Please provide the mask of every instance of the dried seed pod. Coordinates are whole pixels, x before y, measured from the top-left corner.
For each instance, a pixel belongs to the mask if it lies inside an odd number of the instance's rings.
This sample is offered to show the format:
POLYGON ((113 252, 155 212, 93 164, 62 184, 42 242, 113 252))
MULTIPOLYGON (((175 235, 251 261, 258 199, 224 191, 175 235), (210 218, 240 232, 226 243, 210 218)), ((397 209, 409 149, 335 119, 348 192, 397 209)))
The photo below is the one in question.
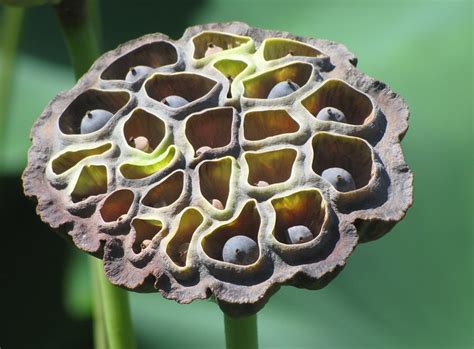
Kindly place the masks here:
POLYGON ((401 97, 383 83, 368 77, 355 68, 356 58, 342 45, 325 40, 296 37, 291 34, 252 28, 242 23, 223 23, 189 28, 181 39, 175 41, 161 34, 152 34, 129 42, 99 58, 92 68, 70 91, 58 95, 47 107, 33 128, 33 143, 23 178, 26 195, 37 199, 39 213, 44 221, 70 238, 79 248, 104 260, 106 274, 112 283, 134 290, 157 290, 166 297, 184 303, 213 296, 224 311, 234 316, 257 312, 282 283, 314 289, 324 287, 341 270, 357 243, 379 238, 401 220, 412 203, 412 173, 404 161, 399 143, 407 130, 408 110, 401 97), (106 110, 112 114, 99 132, 81 133, 81 119, 88 110, 106 110), (150 66, 154 72, 130 84, 122 83, 131 67, 150 66), (298 85, 284 98, 266 98, 278 83, 298 85), (344 122, 320 122, 328 107, 346 117, 344 122), (224 255, 229 243, 240 239, 251 259, 238 259, 241 248, 233 248, 224 255), (177 107, 165 106, 161 101, 177 95, 186 101, 177 107), (349 188, 337 188, 346 174, 333 173, 335 168, 349 173, 349 188), (209 41, 221 49, 218 54, 209 53, 209 41))

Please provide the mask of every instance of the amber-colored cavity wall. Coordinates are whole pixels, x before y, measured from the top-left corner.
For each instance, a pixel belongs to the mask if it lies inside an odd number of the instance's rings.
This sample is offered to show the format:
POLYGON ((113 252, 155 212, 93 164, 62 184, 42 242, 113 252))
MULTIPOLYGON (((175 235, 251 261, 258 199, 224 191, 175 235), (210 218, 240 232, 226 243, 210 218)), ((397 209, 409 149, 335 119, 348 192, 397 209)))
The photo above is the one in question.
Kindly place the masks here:
POLYGON ((225 243, 228 240, 232 237, 238 235, 245 235, 252 239, 258 243, 258 232, 260 228, 260 216, 253 201, 249 201, 244 207, 237 218, 229 223, 228 223, 216 228, 213 232, 206 236, 202 241, 202 246, 205 253, 210 257, 217 260, 222 260, 222 250, 225 243))
POLYGON ((244 62, 239 60, 225 59, 217 61, 214 65, 214 67, 227 77, 234 79, 247 67, 247 63, 244 62))
POLYGON ((152 98, 160 102, 165 98, 171 95, 181 96, 190 102, 204 96, 216 85, 215 81, 200 75, 189 73, 177 73, 169 75, 155 75, 146 82, 145 88, 148 95, 152 98))
POLYGON ((75 99, 66 109, 59 118, 59 129, 65 134, 80 134, 80 128, 81 122, 86 113, 89 111, 97 109, 103 109, 115 114, 120 109, 126 105, 130 98, 129 93, 122 91, 106 91, 94 89, 91 89, 84 92, 75 99))
POLYGON ((203 162, 199 169, 199 180, 201 193, 211 204, 213 199, 219 200, 225 208, 229 193, 229 185, 232 169, 232 160, 228 157, 215 161, 209 161, 203 162))
POLYGON ((323 56, 321 52, 315 48, 309 45, 304 44, 293 40, 276 38, 273 38, 265 40, 264 45, 263 55, 265 60, 272 60, 281 58, 287 56, 299 56, 314 57, 318 57, 323 56))
POLYGON ((181 267, 185 266, 190 242, 194 234, 203 221, 203 217, 199 211, 193 208, 190 208, 183 212, 180 220, 177 231, 167 245, 166 252, 174 263, 181 267))
POLYGON ((347 170, 352 176, 355 182, 357 189, 367 185, 371 177, 371 173, 373 164, 371 148, 362 140, 357 138, 344 136, 333 135, 329 133, 322 132, 315 135, 312 142, 313 146, 314 156, 312 166, 314 171, 319 175, 327 168, 338 167, 347 170))
POLYGON ((286 232, 289 227, 300 225, 308 227, 311 231, 314 238, 318 236, 325 218, 326 212, 326 208, 323 204, 321 194, 316 190, 309 189, 297 192, 285 197, 272 200, 272 204, 275 210, 276 216, 275 228, 273 232, 274 236, 279 242, 287 244, 291 243, 289 240, 286 232))
POLYGON ((299 124, 290 116, 286 110, 280 109, 278 110, 271 110, 255 111, 246 113, 244 117, 244 123, 243 127, 244 131, 244 136, 247 140, 254 141, 260 140, 274 136, 287 133, 293 133, 299 130, 299 124))
POLYGON ((249 41, 249 38, 236 36, 229 34, 213 32, 204 32, 200 34, 193 38, 194 50, 193 59, 199 59, 204 57, 207 49, 211 43, 216 46, 220 47, 224 50, 234 48, 239 46, 249 41))
POLYGON ((163 235, 164 236, 168 232, 162 231, 162 224, 159 220, 135 218, 132 222, 132 225, 135 230, 135 239, 132 248, 135 253, 139 253, 144 246, 142 245, 144 241, 148 240, 152 240, 157 234, 163 235))
POLYGON ((310 77, 313 70, 313 68, 311 64, 300 62, 295 62, 279 68, 265 72, 247 80, 244 80, 244 96, 250 98, 266 99, 268 96, 272 88, 278 83, 283 81, 290 80, 301 87, 306 84, 310 77))
POLYGON ((137 66, 147 66, 153 68, 155 68, 176 63, 178 58, 176 48, 170 43, 164 41, 160 41, 143 45, 127 53, 116 60, 109 66, 105 69, 101 75, 101 78, 105 80, 120 79, 125 79, 126 76, 130 68, 137 66))
POLYGON ((176 147, 170 145, 163 156, 158 158, 159 159, 142 165, 140 164, 136 164, 126 163, 120 166, 120 171, 122 175, 126 178, 131 179, 141 179, 150 176, 166 167, 171 163, 174 158, 176 154, 176 147))
POLYGON ((118 190, 109 195, 104 202, 104 203, 100 210, 100 214, 105 222, 111 222, 122 219, 120 218, 127 214, 133 202, 134 196, 133 192, 127 189, 121 189, 123 190, 118 190))
POLYGON ((216 148, 223 147, 229 144, 231 140, 231 135, 233 116, 233 108, 217 108, 215 109, 211 109, 201 113, 194 114, 187 120, 186 127, 186 137, 193 147, 195 151, 204 146, 208 146, 211 148, 216 148))
POLYGON ((373 110, 372 104, 369 98, 364 94, 355 89, 343 81, 333 79, 335 80, 328 80, 309 96, 303 100, 302 104, 309 112, 315 116, 325 107, 333 107, 338 109, 344 113, 349 124, 359 125, 364 123, 367 118, 372 114, 373 110))
POLYGON ((260 180, 271 184, 284 182, 290 178, 293 166, 297 153, 295 149, 282 149, 278 150, 260 153, 246 153, 245 157, 249 168, 248 183, 255 186, 260 180))
POLYGON ((107 192, 107 182, 108 180, 106 167, 101 165, 98 166, 94 165, 87 165, 82 168, 77 181, 75 185, 74 189, 71 194, 71 198, 73 202, 78 202, 88 198, 88 197, 97 195, 102 194, 107 192))
POLYGON ((99 155, 111 149, 112 145, 110 142, 95 148, 79 150, 75 151, 68 151, 56 157, 52 162, 52 169, 55 174, 59 175, 67 171, 72 168, 81 161, 86 158, 92 156, 99 155))
POLYGON ((140 137, 144 137, 148 140, 151 150, 155 149, 163 139, 166 133, 165 124, 160 118, 142 109, 136 109, 131 116, 126 122, 123 129, 125 138, 129 145, 133 147, 133 139, 140 137))
POLYGON ((184 175, 183 171, 176 171, 162 181, 151 189, 145 196, 142 200, 142 203, 147 206, 158 208, 165 207, 170 205, 174 203, 180 196, 183 190, 184 175))

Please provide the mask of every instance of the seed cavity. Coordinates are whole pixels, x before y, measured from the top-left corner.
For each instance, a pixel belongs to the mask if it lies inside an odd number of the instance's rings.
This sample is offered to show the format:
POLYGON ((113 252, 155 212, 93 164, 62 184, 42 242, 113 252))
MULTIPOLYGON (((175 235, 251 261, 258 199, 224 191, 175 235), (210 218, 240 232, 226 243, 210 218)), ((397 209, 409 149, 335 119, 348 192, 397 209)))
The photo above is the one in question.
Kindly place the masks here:
POLYGON ((203 222, 204 218, 200 212, 193 208, 187 208, 181 215, 177 230, 175 231, 166 248, 166 253, 174 263, 180 267, 184 267, 189 253, 189 245, 195 233, 203 222))

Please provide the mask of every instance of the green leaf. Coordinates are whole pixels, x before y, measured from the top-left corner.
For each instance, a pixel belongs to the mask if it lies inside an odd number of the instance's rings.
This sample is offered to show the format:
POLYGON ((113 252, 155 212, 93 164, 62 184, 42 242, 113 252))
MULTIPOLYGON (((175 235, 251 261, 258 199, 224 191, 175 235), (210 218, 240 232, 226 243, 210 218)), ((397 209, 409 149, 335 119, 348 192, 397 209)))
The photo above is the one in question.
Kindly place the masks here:
POLYGON ((29 137, 31 127, 46 106, 53 97, 63 90, 71 88, 74 82, 72 70, 63 66, 24 55, 20 55, 15 68, 12 98, 5 124, 5 148, 0 153, 0 162, 4 164, 0 168, 7 174, 15 174, 21 171, 26 166, 27 152, 31 144, 29 137))
POLYGON ((64 306, 68 314, 74 318, 79 319, 86 319, 91 316, 92 308, 92 294, 90 265, 88 259, 95 258, 83 253, 73 246, 68 246, 70 251, 67 264, 63 285, 64 290, 63 293, 63 300, 64 306))

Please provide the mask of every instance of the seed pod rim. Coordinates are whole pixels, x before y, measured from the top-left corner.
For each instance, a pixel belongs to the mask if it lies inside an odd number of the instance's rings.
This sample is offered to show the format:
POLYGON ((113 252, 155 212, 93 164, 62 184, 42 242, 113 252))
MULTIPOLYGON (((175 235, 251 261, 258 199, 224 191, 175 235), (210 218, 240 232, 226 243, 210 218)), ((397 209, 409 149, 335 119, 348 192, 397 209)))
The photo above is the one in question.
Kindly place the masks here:
MULTIPOLYGON (((33 144, 29 152, 29 163, 23 175, 25 194, 37 200, 37 211, 44 221, 71 238, 78 247, 104 260, 106 273, 112 282, 123 287, 146 291, 158 291, 168 298, 184 303, 200 298, 207 298, 212 294, 224 311, 236 316, 254 312, 261 308, 275 291, 284 284, 316 289, 325 286, 342 268, 357 243, 376 239, 390 230, 393 225, 403 217, 412 203, 412 173, 404 161, 399 142, 407 131, 408 109, 401 97, 381 82, 366 76, 355 68, 357 60, 343 45, 325 40, 298 37, 288 33, 256 29, 239 22, 209 24, 188 28, 181 39, 174 41, 162 34, 150 34, 124 44, 100 57, 72 89, 56 96, 48 105, 32 129, 31 136, 33 144), (103 71, 120 56, 144 44, 164 40, 176 47, 178 59, 176 63, 155 69, 155 73, 167 74, 177 67, 194 69, 183 62, 190 57, 185 50, 190 39, 203 31, 227 32, 251 37, 257 45, 266 38, 275 37, 303 42, 319 50, 328 58, 301 58, 300 62, 316 61, 320 67, 334 66, 330 71, 324 71, 324 78, 336 77, 367 95, 376 106, 373 111, 374 119, 369 121, 381 127, 378 117, 382 113, 386 121, 384 134, 380 137, 370 135, 367 124, 359 125, 361 130, 346 130, 339 135, 353 137, 362 137, 377 152, 373 165, 379 178, 371 176, 372 186, 368 191, 383 191, 384 181, 391 180, 391 189, 399 194, 401 200, 391 197, 379 206, 369 210, 347 211, 347 207, 355 203, 361 205, 350 193, 336 194, 326 184, 321 187, 325 197, 337 211, 327 208, 340 235, 331 255, 316 266, 311 264, 297 267, 282 267, 282 261, 265 244, 261 247, 265 257, 262 262, 266 268, 273 264, 281 268, 269 277, 254 285, 230 283, 208 275, 207 266, 197 266, 197 271, 185 272, 178 277, 159 263, 154 264, 154 268, 137 269, 132 266, 147 258, 159 258, 144 251, 144 259, 138 260, 124 260, 123 249, 130 241, 100 233, 94 237, 94 225, 74 219, 59 195, 51 189, 44 176, 52 149, 48 145, 45 129, 52 130, 50 115, 61 113, 73 99, 82 92, 92 88, 117 89, 127 86, 125 82, 113 80, 106 81, 98 79, 103 71), (196 275, 201 275, 199 280, 190 287, 183 287, 183 279, 188 278, 195 280, 196 275)), ((126 114, 136 108, 137 102, 132 95, 122 113, 126 114)), ((284 58, 278 58, 278 62, 266 61, 267 69, 282 66, 284 58)), ((109 192, 86 200, 99 203, 109 192)), ((160 179, 164 178, 177 169, 172 166, 160 179)), ((89 214, 78 205, 76 214, 89 214)), ((263 224, 268 224, 268 218, 262 217, 263 224)), ((309 94, 305 93, 298 101, 303 100, 309 94)), ((311 183, 318 183, 316 174, 311 183)), ((222 52, 211 56, 226 56, 222 52)), ((210 226, 215 224, 209 221, 204 223, 210 226)), ((232 214, 229 221, 237 216, 232 214)), ((285 193, 293 192, 289 188, 285 193)), ((266 210, 271 211, 267 204, 266 210)))

